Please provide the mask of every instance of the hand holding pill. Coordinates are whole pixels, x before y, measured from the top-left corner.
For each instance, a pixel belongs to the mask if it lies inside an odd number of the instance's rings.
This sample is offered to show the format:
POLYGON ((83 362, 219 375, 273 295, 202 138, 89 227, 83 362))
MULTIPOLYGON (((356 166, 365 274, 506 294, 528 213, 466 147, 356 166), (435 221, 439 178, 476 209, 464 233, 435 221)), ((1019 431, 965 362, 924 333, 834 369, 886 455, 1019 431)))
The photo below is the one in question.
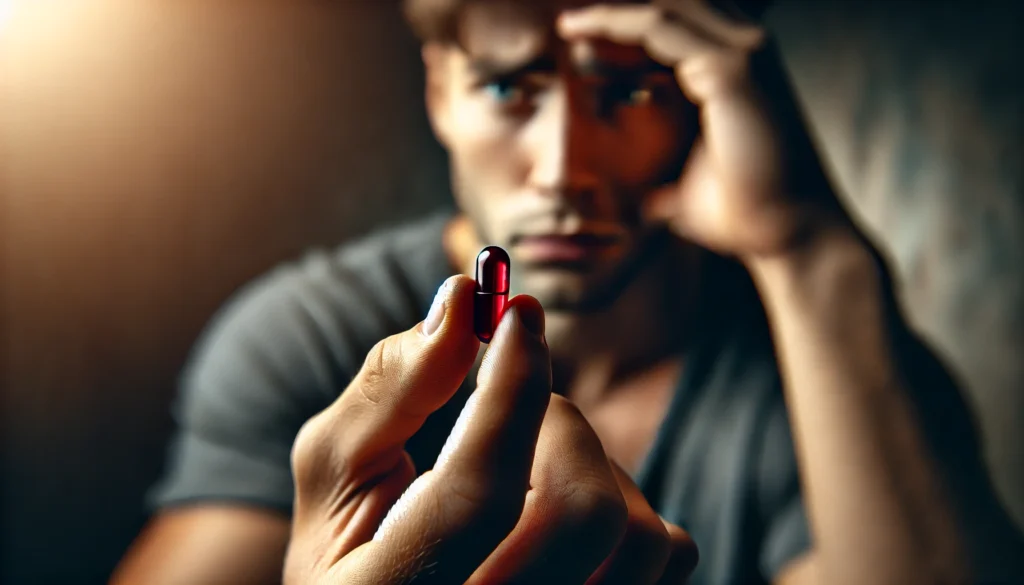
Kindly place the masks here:
POLYGON ((544 312, 537 301, 526 295, 507 300, 510 263, 501 248, 486 248, 478 259, 478 283, 465 276, 453 276, 441 287, 426 319, 414 328, 381 341, 373 348, 360 372, 336 402, 308 422, 299 433, 292 454, 296 493, 292 539, 286 562, 285 584, 318 582, 384 585, 395 583, 525 583, 677 583, 688 577, 696 562, 696 548, 686 532, 658 517, 625 472, 610 462, 592 428, 572 403, 551 393, 551 364, 544 336, 544 312), (480 337, 491 341, 479 370, 477 388, 468 401, 433 469, 418 477, 404 445, 430 415, 453 396, 474 363, 480 337))

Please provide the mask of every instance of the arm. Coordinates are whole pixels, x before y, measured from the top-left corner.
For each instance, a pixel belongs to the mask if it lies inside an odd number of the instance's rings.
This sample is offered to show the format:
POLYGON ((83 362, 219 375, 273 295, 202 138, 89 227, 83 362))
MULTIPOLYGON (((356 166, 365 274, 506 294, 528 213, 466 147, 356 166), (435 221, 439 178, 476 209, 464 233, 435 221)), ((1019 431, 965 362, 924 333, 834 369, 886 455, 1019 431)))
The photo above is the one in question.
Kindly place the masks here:
POLYGON ((782 577, 805 583, 965 583, 968 569, 986 579, 1005 577, 1004 566, 1020 557, 1020 541, 993 496, 958 391, 937 362, 901 322, 880 263, 833 194, 773 46, 757 26, 725 19, 705 3, 665 0, 652 6, 597 6, 561 16, 560 33, 567 38, 605 37, 643 45, 653 57, 674 68, 682 90, 699 107, 701 134, 690 153, 679 183, 649 195, 644 202, 646 216, 667 221, 683 238, 743 261, 754 277, 767 311, 780 364, 814 544, 813 552, 782 577))
POLYGON ((289 540, 290 522, 286 516, 269 511, 222 505, 207 505, 164 511, 157 515, 132 546, 111 579, 111 585, 164 585, 194 583, 215 583, 223 585, 273 585, 281 582, 285 552, 289 540))
POLYGON ((813 555, 797 573, 838 584, 840 579, 858 583, 966 583, 964 551, 947 494, 910 399, 905 376, 893 357, 895 340, 890 328, 890 293, 869 247, 849 228, 837 227, 782 256, 747 261, 766 307, 776 344, 794 435, 794 439, 815 545, 813 555))

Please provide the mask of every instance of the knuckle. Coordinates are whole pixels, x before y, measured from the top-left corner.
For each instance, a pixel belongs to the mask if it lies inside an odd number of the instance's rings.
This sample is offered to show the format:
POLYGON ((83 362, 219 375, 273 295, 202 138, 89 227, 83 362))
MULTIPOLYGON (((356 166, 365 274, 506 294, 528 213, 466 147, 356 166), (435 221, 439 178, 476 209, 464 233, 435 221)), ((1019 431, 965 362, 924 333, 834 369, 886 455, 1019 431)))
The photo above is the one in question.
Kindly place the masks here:
POLYGON ((390 338, 384 338, 376 343, 367 354, 361 373, 360 391, 369 402, 376 404, 379 399, 372 389, 387 382, 388 371, 386 358, 390 352, 389 346, 391 345, 390 338))
POLYGON ((669 566, 673 568, 676 573, 690 575, 697 566, 699 562, 700 556, 699 550, 695 542, 688 533, 677 526, 673 526, 669 528, 670 538, 670 554, 668 562, 669 566))
POLYGON ((452 495, 455 501, 470 508, 479 508, 488 506, 502 499, 507 490, 503 489, 500 482, 496 482, 477 473, 471 474, 450 474, 445 479, 446 491, 452 495))
POLYGON ((551 425, 551 431, 556 435, 546 439, 557 445, 567 457, 576 458, 569 461, 579 465, 587 465, 588 459, 599 458, 603 469, 607 462, 599 439, 582 413, 576 405, 562 396, 552 394, 546 415, 546 421, 551 425))
POLYGON ((325 431, 325 413, 319 413, 305 422, 300 429, 293 444, 290 455, 290 460, 294 478, 298 488, 304 488, 319 483, 318 478, 328 466, 324 463, 331 458, 331 444, 325 431))
POLYGON ((623 538, 623 548, 628 551, 631 556, 643 557, 652 563, 656 561, 667 561, 671 551, 672 544, 668 534, 663 525, 656 518, 654 522, 630 515, 627 521, 623 538))
POLYGON ((755 50, 763 48, 767 42, 767 34, 764 28, 759 26, 749 25, 741 30, 741 32, 743 39, 743 45, 749 50, 755 50))
POLYGON ((486 482, 474 477, 448 477, 445 482, 446 492, 452 496, 451 502, 457 507, 475 509, 487 504, 492 497, 492 487, 486 482))
POLYGON ((620 492, 616 489, 611 489, 602 482, 598 482, 579 479, 567 485, 567 492, 564 500, 566 520, 581 529, 596 534, 606 534, 615 541, 625 532, 628 520, 628 511, 627 506, 620 492))
POLYGON ((369 350, 359 375, 358 389, 361 395, 370 404, 379 405, 384 398, 384 390, 404 382, 405 370, 404 364, 405 353, 402 335, 393 335, 380 340, 369 350))
POLYGON ((525 492, 517 493, 502 482, 492 481, 476 475, 447 475, 443 478, 439 477, 439 485, 444 487, 437 492, 437 507, 443 512, 442 516, 447 519, 447 528, 451 529, 474 522, 478 522, 507 531, 511 531, 518 519, 522 509, 525 492))
POLYGON ((548 415, 552 420, 552 434, 545 437, 546 445, 557 447, 557 453, 549 457, 551 466, 545 470, 561 502, 564 522, 582 532, 595 535, 608 535, 610 543, 616 541, 625 532, 629 518, 627 503, 619 488, 599 440, 576 405, 561 396, 552 395, 548 415))
POLYGON ((570 423, 570 426, 575 427, 578 421, 585 421, 585 418, 580 410, 573 402, 561 395, 557 394, 552 394, 548 408, 548 414, 558 420, 570 423))

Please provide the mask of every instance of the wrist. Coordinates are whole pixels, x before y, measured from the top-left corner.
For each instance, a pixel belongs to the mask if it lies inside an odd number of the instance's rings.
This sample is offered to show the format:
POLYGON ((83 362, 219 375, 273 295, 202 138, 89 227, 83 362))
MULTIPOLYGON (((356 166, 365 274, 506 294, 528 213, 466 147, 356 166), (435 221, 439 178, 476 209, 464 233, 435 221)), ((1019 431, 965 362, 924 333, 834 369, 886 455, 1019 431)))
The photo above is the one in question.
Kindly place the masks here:
POLYGON ((774 303, 781 297, 795 302, 813 302, 820 301, 832 304, 866 293, 877 292, 884 281, 884 266, 871 245, 850 222, 826 224, 809 233, 795 244, 773 254, 744 257, 740 259, 750 273, 767 306, 774 303))

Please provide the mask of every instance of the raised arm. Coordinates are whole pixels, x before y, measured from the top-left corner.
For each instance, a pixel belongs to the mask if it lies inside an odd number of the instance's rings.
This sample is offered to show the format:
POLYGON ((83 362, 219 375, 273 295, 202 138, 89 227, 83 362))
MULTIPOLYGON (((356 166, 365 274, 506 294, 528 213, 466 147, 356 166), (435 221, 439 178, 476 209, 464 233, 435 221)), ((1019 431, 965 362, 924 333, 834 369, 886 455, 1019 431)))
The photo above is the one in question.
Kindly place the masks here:
POLYGON ((912 584, 967 583, 970 570, 983 579, 1003 579, 1009 560, 1020 556, 1019 538, 990 490, 966 408, 950 378, 899 319, 882 264, 841 207, 818 160, 777 55, 762 29, 753 24, 728 19, 705 2, 665 0, 648 5, 603 5, 563 14, 559 32, 568 39, 602 38, 645 46, 651 56, 674 68, 682 91, 699 107, 701 133, 679 183, 647 198, 648 217, 665 219, 685 238, 742 261, 753 275, 766 308, 780 363, 814 549, 788 571, 766 577, 801 584, 912 584))
MULTIPOLYGON (((815 543, 813 555, 789 572, 787 583, 968 583, 966 546, 957 527, 950 492, 941 475, 937 453, 933 453, 912 397, 913 370, 928 364, 900 362, 900 347, 908 343, 892 314, 889 290, 867 245, 850 230, 836 228, 791 254, 748 262, 765 303, 779 357, 807 508, 815 543)), ((940 401, 949 388, 935 388, 934 398, 940 401)), ((959 437, 973 446, 973 435, 959 437)))

